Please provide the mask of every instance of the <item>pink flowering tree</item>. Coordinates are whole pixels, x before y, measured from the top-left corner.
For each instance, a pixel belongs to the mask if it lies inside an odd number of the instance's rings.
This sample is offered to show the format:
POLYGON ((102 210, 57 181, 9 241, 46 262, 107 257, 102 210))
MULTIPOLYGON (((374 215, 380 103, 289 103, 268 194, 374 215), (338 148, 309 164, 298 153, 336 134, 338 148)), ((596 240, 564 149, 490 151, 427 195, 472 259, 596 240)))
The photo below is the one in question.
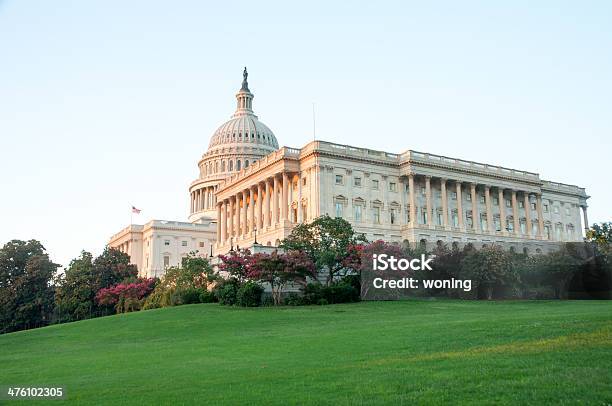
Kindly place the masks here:
POLYGON ((274 304, 278 305, 282 303, 282 293, 285 287, 289 283, 294 283, 304 286, 308 283, 308 278, 316 278, 316 269, 315 265, 306 253, 299 251, 291 251, 279 254, 276 250, 270 254, 266 253, 258 253, 251 256, 247 266, 247 278, 255 280, 264 283, 268 283, 271 287, 274 304))
POLYGON ((218 267, 219 271, 227 274, 242 283, 248 279, 249 265, 252 261, 253 254, 252 256, 249 250, 242 251, 232 251, 226 255, 219 255, 221 262, 218 267))
POLYGON ((121 283, 107 288, 103 288, 98 291, 95 297, 97 303, 102 306, 114 306, 117 313, 127 312, 131 311, 140 310, 142 302, 153 290, 157 281, 157 278, 139 278, 133 282, 121 283))

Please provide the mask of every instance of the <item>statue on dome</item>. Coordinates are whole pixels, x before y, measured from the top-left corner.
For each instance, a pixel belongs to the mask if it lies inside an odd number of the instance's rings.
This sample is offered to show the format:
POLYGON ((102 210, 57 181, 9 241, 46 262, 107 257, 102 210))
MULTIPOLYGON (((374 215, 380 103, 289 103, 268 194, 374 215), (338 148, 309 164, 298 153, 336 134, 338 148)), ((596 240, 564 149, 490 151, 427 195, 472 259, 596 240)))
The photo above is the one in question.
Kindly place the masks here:
POLYGON ((248 86, 248 81, 247 83, 248 74, 247 69, 248 68, 244 67, 243 74, 242 90, 244 90, 249 91, 248 86))

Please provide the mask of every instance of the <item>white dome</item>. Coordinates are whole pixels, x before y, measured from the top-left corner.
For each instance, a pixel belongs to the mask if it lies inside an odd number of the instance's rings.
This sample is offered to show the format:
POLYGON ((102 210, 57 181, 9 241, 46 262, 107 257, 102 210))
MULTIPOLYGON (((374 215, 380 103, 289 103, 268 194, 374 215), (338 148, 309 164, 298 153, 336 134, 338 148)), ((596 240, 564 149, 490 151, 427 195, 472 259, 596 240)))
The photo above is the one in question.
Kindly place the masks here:
POLYGON ((276 138, 270 128, 258 120, 252 109, 252 101, 254 96, 250 91, 248 87, 247 78, 248 74, 245 67, 244 77, 240 91, 236 94, 237 104, 237 109, 230 119, 220 126, 215 132, 209 142, 209 151, 213 149, 229 147, 245 147, 260 151, 265 154, 272 152, 278 149, 278 143, 276 138))
POLYGON ((258 120, 257 116, 251 113, 238 116, 232 118, 223 124, 216 130, 211 139, 209 145, 209 150, 221 146, 233 146, 239 144, 248 144, 243 146, 259 147, 263 149, 267 149, 271 152, 278 149, 278 142, 272 131, 263 123, 258 120))

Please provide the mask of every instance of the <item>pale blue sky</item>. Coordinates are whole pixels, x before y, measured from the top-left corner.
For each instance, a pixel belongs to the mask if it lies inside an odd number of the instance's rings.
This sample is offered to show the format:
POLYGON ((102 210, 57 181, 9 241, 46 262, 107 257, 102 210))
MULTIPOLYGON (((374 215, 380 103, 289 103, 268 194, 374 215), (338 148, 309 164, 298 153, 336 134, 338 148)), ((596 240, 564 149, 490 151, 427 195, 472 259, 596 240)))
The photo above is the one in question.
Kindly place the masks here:
POLYGON ((143 209, 138 223, 152 218, 185 220, 188 213, 188 184, 197 176, 197 163, 216 127, 232 115, 243 66, 248 66, 256 114, 274 131, 281 145, 300 147, 312 138, 312 101, 317 105, 317 135, 319 139, 394 152, 412 149, 538 172, 542 178, 587 187, 591 222, 611 220, 610 157, 612 138, 612 2, 584 1, 443 2, 369 1, 330 4, 326 1, 279 2, 97 1, 0 1, 0 245, 13 238, 42 240, 55 261, 65 265, 83 249, 99 253, 111 235, 129 223, 131 204, 143 209))

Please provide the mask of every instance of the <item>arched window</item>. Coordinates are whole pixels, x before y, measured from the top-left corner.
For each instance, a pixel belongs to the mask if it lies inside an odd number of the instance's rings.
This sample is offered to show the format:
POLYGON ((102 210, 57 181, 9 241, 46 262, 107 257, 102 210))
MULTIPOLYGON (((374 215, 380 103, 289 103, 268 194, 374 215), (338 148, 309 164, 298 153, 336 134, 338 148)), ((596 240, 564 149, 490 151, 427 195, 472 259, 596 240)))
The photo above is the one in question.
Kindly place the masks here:
POLYGON ((249 165, 249 160, 247 160, 249 159, 245 160, 245 167, 246 169, 249 165))
POLYGON ((225 172, 225 161, 221 161, 221 172, 225 172))
POLYGON ((229 171, 233 171, 233 162, 231 159, 229 162, 229 171))
POLYGON ((239 160, 237 160, 236 165, 236 170, 239 171, 241 170, 241 161, 239 160))

